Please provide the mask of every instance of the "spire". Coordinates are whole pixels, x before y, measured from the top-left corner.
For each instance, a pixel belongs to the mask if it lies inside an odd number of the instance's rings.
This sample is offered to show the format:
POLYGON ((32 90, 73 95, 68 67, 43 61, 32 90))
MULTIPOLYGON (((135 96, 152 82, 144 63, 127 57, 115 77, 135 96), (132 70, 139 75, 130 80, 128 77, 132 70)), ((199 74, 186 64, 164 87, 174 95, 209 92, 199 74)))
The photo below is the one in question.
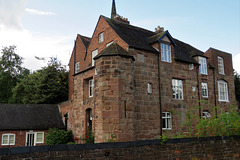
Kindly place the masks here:
POLYGON ((112 5, 111 19, 112 19, 116 16, 117 12, 116 14, 116 9, 115 0, 113 0, 112 5))

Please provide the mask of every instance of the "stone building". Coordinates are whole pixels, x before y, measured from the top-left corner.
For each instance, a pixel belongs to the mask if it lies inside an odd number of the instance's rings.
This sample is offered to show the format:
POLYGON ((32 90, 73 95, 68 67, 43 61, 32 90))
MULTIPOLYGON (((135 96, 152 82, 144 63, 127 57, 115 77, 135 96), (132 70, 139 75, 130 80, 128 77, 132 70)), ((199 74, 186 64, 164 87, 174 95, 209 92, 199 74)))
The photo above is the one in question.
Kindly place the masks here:
POLYGON ((69 101, 61 104, 60 108, 63 115, 68 115, 68 128, 73 130, 75 136, 83 136, 91 131, 95 137, 95 142, 104 142, 106 137, 111 136, 119 141, 127 141, 148 139, 152 139, 163 134, 174 134, 180 131, 185 131, 180 125, 185 121, 187 111, 191 110, 201 117, 211 116, 216 113, 228 111, 230 104, 236 105, 234 89, 234 85, 232 61, 232 55, 212 48, 204 53, 190 45, 172 37, 170 33, 160 26, 153 31, 130 25, 129 20, 120 16, 116 13, 115 1, 113 0, 112 13, 111 18, 100 16, 93 34, 91 38, 77 34, 75 43, 69 63, 69 101), (209 106, 219 106, 218 111, 209 106))

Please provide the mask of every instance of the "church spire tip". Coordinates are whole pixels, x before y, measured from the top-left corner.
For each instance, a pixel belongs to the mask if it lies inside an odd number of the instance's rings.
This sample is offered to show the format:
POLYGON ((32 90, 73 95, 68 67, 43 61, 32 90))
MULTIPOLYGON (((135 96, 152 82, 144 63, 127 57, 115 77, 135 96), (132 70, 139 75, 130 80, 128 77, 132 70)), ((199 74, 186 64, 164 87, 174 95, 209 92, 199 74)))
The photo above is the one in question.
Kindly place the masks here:
POLYGON ((112 8, 111 17, 112 19, 117 15, 116 10, 115 0, 113 0, 112 3, 112 8))

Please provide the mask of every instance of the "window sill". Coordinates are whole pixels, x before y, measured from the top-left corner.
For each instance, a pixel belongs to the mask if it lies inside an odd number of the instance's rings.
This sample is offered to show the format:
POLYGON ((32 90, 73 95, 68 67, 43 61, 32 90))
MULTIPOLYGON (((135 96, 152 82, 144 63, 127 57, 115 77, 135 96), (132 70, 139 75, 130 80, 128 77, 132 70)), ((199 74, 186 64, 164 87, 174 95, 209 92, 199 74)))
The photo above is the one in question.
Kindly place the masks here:
POLYGON ((172 130, 172 128, 162 128, 162 130, 172 130))
POLYGON ((217 100, 220 102, 225 102, 229 103, 231 101, 227 100, 217 100))

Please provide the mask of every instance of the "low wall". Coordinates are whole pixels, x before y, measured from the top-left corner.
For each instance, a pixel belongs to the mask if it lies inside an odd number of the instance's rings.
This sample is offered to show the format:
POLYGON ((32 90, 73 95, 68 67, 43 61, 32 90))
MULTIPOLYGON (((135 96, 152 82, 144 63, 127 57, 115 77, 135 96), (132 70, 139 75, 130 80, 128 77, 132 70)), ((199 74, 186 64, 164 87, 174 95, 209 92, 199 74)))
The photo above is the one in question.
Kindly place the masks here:
POLYGON ((91 160, 96 159, 100 160, 111 159, 127 160, 142 159, 152 160, 156 159, 163 160, 214 160, 223 159, 240 160, 240 136, 234 136, 232 137, 211 137, 196 139, 198 138, 169 139, 165 144, 161 144, 159 140, 148 140, 144 141, 124 142, 110 143, 88 144, 60 145, 48 146, 27 147, 5 148, 0 148, 0 160, 46 160, 50 159, 65 160, 91 160))

